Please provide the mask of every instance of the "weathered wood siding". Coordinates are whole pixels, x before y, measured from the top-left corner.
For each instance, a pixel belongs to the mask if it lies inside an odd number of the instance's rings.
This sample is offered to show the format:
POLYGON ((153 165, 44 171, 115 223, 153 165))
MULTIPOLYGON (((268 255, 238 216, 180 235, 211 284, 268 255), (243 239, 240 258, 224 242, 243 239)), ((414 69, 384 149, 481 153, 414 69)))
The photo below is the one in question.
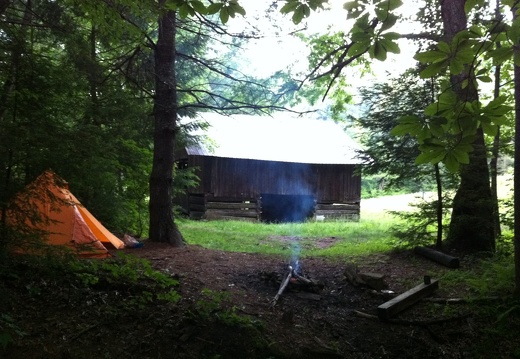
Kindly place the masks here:
POLYGON ((253 160, 192 156, 189 161, 189 167, 199 167, 198 174, 201 180, 197 188, 190 189, 191 193, 203 194, 208 193, 216 197, 245 198, 256 198, 262 193, 297 195, 313 195, 318 203, 352 203, 359 202, 361 198, 361 178, 354 173, 356 165, 325 165, 262 161, 253 160))
POLYGON ((360 211, 361 189, 361 178, 355 174, 356 165, 337 165, 309 164, 198 156, 189 156, 187 166, 197 168, 197 174, 200 179, 198 186, 190 189, 187 195, 177 201, 192 219, 237 219, 249 221, 262 220, 262 196, 269 195, 312 196, 315 202, 314 217, 322 219, 358 219, 360 211))

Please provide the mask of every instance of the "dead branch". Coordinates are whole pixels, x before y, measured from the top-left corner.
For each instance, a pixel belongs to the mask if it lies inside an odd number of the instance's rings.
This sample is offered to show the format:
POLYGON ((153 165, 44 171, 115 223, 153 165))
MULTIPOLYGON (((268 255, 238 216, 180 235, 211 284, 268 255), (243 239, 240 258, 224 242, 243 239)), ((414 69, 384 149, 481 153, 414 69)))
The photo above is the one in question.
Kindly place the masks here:
POLYGON ((277 293, 273 299, 271 303, 271 307, 274 307, 276 304, 279 298, 282 294, 285 289, 289 283, 291 278, 293 274, 293 269, 290 265, 289 268, 289 272, 284 281, 282 282, 280 287, 277 293))
POLYGON ((489 296, 491 297, 476 298, 470 299, 472 298, 423 298, 422 301, 424 301, 437 304, 462 304, 488 302, 500 301, 500 300, 504 299, 498 296, 489 296))
POLYGON ((292 273, 294 277, 301 282, 308 285, 310 284, 314 284, 314 282, 313 281, 301 276, 293 270, 292 273))
POLYGON ((374 315, 366 313, 359 311, 355 310, 352 312, 358 316, 363 318, 370 319, 380 319, 375 315, 374 315))

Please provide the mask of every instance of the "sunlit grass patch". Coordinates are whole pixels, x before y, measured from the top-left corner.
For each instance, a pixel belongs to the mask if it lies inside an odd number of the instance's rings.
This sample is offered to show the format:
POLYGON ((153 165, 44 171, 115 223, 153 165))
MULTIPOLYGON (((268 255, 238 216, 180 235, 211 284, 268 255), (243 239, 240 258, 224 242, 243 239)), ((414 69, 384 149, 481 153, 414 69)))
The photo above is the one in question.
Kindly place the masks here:
POLYGON ((317 256, 348 256, 373 253, 390 250, 389 228, 392 222, 387 219, 369 219, 357 221, 339 221, 319 222, 311 221, 304 223, 282 223, 278 224, 254 223, 239 221, 194 221, 184 220, 179 222, 179 226, 188 244, 200 245, 207 248, 230 251, 250 252, 270 254, 287 254, 294 250, 295 243, 299 246, 302 256, 310 255, 317 256))

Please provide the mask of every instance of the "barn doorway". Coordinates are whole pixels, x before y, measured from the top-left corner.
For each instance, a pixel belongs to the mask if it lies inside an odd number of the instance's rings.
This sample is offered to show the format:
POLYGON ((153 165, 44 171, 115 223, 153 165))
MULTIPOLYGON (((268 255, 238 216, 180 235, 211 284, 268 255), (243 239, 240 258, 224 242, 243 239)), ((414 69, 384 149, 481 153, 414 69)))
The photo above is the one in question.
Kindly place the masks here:
POLYGON ((312 217, 315 209, 315 200, 313 195, 287 195, 262 193, 260 198, 261 206, 261 219, 263 222, 274 223, 297 222, 303 222, 312 217))

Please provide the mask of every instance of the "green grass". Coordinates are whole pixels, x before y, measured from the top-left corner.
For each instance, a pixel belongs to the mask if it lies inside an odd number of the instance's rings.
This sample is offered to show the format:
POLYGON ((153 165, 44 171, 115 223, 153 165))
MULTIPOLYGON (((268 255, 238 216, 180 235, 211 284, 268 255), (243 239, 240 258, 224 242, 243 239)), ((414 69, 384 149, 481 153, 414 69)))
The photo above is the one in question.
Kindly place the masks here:
POLYGON ((356 222, 338 221, 272 224, 235 221, 198 221, 182 220, 178 221, 179 228, 187 242, 208 248, 229 251, 287 255, 293 250, 295 246, 299 246, 301 256, 315 256, 364 255, 377 252, 383 252, 391 249, 389 228, 392 223, 389 219, 373 219, 356 222))

